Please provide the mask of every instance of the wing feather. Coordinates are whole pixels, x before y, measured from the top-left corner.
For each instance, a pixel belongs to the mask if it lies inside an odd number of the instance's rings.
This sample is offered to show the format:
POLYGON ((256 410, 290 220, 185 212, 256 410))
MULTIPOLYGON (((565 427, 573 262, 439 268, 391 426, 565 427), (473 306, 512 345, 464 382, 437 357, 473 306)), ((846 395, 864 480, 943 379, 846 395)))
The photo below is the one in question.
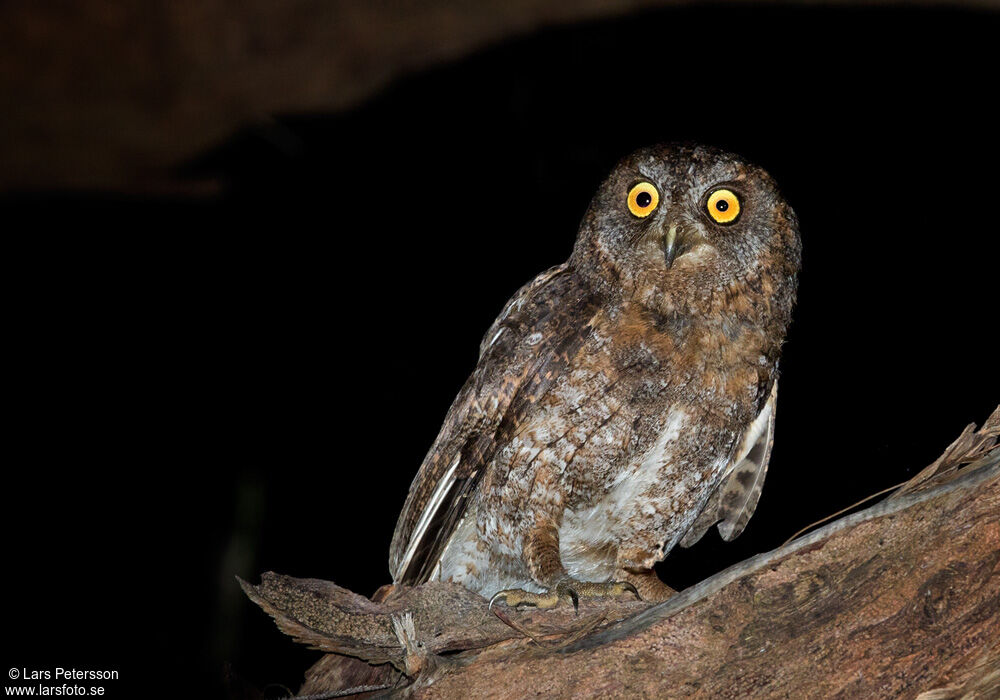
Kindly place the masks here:
POLYGON ((580 280, 566 264, 548 270, 517 292, 484 336, 476 369, 461 390, 446 417, 441 430, 414 479, 396 527, 390 552, 390 567, 395 583, 416 585, 429 579, 469 504, 496 451, 506 443, 584 343, 597 305, 580 280))
POLYGON ((719 502, 719 514, 721 521, 717 527, 723 540, 730 541, 739 536, 745 528, 753 514, 760 499, 773 445, 775 420, 775 407, 777 392, 777 381, 775 381, 771 396, 765 409, 767 416, 766 424, 748 453, 739 463, 725 483, 719 502))
POLYGON ((686 532, 679 542, 679 545, 683 548, 689 548, 699 541, 710 528, 719 521, 719 505, 720 493, 722 489, 721 485, 711 493, 708 501, 692 525, 686 532))
POLYGON ((678 544, 686 549, 699 541, 711 526, 717 523, 720 534, 725 541, 731 541, 742 533, 754 512, 761 495, 773 444, 777 391, 777 380, 775 380, 766 405, 747 432, 745 453, 736 461, 736 465, 713 492, 705 506, 678 544))

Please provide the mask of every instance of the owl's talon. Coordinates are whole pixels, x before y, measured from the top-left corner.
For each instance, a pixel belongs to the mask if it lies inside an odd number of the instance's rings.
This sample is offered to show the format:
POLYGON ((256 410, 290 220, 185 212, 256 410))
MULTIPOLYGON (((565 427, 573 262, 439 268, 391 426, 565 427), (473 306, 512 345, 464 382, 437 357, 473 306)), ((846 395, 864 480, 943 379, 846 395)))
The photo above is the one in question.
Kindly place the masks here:
POLYGON ((642 599, 638 591, 635 586, 631 583, 627 581, 623 581, 619 583, 623 589, 623 592, 628 591, 635 595, 636 600, 642 601, 642 599))
POLYGON ((600 598, 615 598, 627 593, 632 593, 638 601, 642 599, 636 587, 628 581, 614 581, 603 583, 581 582, 568 577, 561 580, 545 593, 534 593, 518 589, 509 589, 500 591, 493 595, 489 603, 489 609, 492 613, 494 604, 502 599, 506 606, 515 609, 524 606, 529 606, 544 609, 554 608, 562 599, 569 598, 573 605, 575 611, 579 611, 579 597, 600 598))
POLYGON ((626 593, 632 593, 638 601, 642 599, 636 587, 631 582, 625 581, 613 581, 602 583, 582 582, 567 580, 567 583, 571 583, 575 593, 582 597, 595 598, 616 598, 626 593))
POLYGON ((529 606, 541 609, 549 609, 555 607, 559 601, 559 594, 554 590, 544 593, 534 593, 518 589, 508 589, 497 592, 491 599, 489 605, 489 610, 492 611, 495 602, 502 599, 507 606, 513 608, 524 606, 529 606))
POLYGON ((579 612, 579 595, 569 584, 574 581, 571 579, 564 579, 558 583, 555 589, 557 593, 561 597, 569 597, 572 602, 575 611, 579 612))

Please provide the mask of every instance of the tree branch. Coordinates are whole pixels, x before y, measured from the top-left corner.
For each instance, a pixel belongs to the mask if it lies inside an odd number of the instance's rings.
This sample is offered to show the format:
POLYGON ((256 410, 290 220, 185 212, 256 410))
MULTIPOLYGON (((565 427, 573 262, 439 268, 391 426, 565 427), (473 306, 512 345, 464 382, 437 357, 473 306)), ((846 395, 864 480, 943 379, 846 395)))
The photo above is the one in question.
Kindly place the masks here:
POLYGON ((258 587, 241 582, 250 597, 274 617, 281 628, 299 641, 333 652, 309 671, 304 694, 368 684, 402 687, 413 697, 504 697, 533 695, 578 697, 692 695, 699 697, 910 697, 931 700, 1000 697, 1000 447, 1000 406, 979 432, 970 427, 943 455, 895 495, 863 511, 845 517, 773 551, 745 560, 660 604, 582 601, 579 617, 567 605, 548 611, 506 611, 506 622, 489 615, 484 599, 457 585, 434 583, 415 588, 386 586, 371 601, 329 583, 266 574, 258 587))
MULTIPOLYGON (((0 189, 86 188, 143 193, 156 192, 199 193, 213 190, 177 179, 172 170, 240 130, 275 113, 336 112, 357 105, 400 76, 461 57, 502 40, 553 25, 625 14, 649 7, 679 5, 678 0, 585 0, 569 3, 558 0, 430 0, 396 3, 317 0, 268 1, 174 0, 167 2, 121 3, 114 0, 78 0, 72 3, 0 2, 0 139, 0 189)), ((994 0, 964 0, 967 6, 990 6, 994 0)))

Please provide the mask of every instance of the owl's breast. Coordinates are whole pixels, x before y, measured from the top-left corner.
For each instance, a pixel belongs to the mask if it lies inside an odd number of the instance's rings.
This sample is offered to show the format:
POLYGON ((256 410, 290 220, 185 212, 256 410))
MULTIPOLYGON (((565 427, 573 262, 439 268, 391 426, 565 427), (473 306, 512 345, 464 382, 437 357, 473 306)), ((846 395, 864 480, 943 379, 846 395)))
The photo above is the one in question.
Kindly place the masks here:
POLYGON ((759 412, 760 398, 774 370, 764 351, 759 332, 754 327, 694 322, 678 318, 657 324, 644 315, 624 313, 614 329, 606 331, 607 342, 595 349, 595 356, 603 355, 603 370, 614 377, 608 392, 616 397, 617 414, 606 426, 628 436, 617 442, 618 454, 604 454, 597 465, 577 464, 579 468, 596 470, 601 479, 589 477, 590 491, 569 491, 560 532, 561 552, 566 566, 594 579, 608 573, 624 561, 637 568, 647 568, 663 558, 690 527, 725 473, 746 427, 759 412))
POLYGON ((689 407, 675 406, 666 414, 656 439, 621 469, 605 493, 593 503, 565 509, 560 532, 560 552, 567 570, 591 577, 607 576, 624 563, 631 568, 650 568, 665 556, 692 524, 721 477, 730 459, 731 445, 736 439, 734 431, 704 421, 697 411, 689 407))

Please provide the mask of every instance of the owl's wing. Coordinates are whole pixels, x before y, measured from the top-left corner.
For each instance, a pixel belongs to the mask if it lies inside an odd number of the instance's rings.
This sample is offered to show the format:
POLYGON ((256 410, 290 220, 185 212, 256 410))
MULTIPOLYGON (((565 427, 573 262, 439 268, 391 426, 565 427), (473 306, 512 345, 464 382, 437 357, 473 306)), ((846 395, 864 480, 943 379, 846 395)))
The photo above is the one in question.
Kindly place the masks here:
POLYGON ((390 570, 396 583, 417 585, 429 579, 495 452, 508 441, 528 413, 579 350, 588 334, 597 305, 577 275, 565 264, 548 270, 517 292, 483 338, 478 365, 454 401, 437 436, 413 482, 395 530, 390 551, 390 570))
POLYGON ((706 505, 679 543, 681 547, 687 548, 696 543, 712 525, 718 523, 718 529, 724 541, 731 541, 741 534, 754 512, 760 497, 773 445, 777 389, 777 380, 774 380, 768 401, 747 432, 743 447, 735 461, 736 466, 721 482, 710 497, 706 505))

